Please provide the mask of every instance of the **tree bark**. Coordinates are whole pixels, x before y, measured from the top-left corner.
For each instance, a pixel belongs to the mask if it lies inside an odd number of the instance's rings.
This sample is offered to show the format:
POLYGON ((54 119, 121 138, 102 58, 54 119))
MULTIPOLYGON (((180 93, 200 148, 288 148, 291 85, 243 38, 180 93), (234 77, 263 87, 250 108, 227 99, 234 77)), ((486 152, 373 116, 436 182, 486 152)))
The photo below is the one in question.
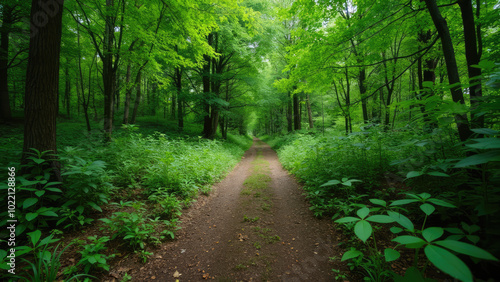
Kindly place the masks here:
POLYGON ((293 116, 294 126, 294 130, 301 130, 300 106, 298 94, 296 93, 294 94, 293 95, 293 116))
POLYGON ((309 128, 312 129, 314 128, 314 125, 312 117, 312 113, 310 99, 310 95, 308 94, 307 93, 306 100, 308 114, 309 128))
POLYGON ((131 64, 129 63, 127 67, 126 80, 126 93, 124 105, 124 111, 123 124, 128 124, 129 122, 129 117, 130 103, 132 91, 134 87, 130 84, 131 78, 131 64))
MULTIPOLYGON (((115 18, 109 14, 105 18, 105 31, 103 48, 105 55, 102 59, 103 63, 103 74, 104 96, 104 122, 105 140, 109 141, 111 137, 113 125, 113 101, 116 83, 116 73, 113 67, 113 62, 114 28, 115 18)), ((106 0, 106 7, 109 13, 114 7, 114 0, 106 0)))
POLYGON ((140 69, 137 74, 135 83, 136 89, 136 97, 133 111, 132 116, 130 122, 131 124, 135 124, 138 110, 141 99, 142 98, 141 85, 142 69, 140 69))
POLYGON ((361 100, 362 107, 363 121, 365 124, 369 121, 367 105, 367 97, 365 97, 366 91, 367 90, 365 84, 364 85, 366 78, 366 70, 365 68, 361 68, 358 78, 359 88, 361 100))
MULTIPOLYGON (((443 52, 446 64, 449 84, 452 86, 451 91, 452 98, 454 102, 463 104, 465 103, 463 94, 461 88, 460 79, 452 41, 447 23, 441 14, 435 0, 425 0, 426 5, 441 39, 443 52)), ((459 137, 462 142, 466 141, 470 137, 472 133, 469 127, 467 116, 465 115, 455 114, 455 121, 457 125, 459 137)))
POLYGON ((293 130, 293 110, 291 93, 288 93, 287 110, 286 114, 287 124, 287 130, 288 132, 292 132, 293 130))
POLYGON ((0 44, 0 118, 4 120, 9 120, 12 118, 11 111, 9 94, 8 87, 8 71, 9 49, 9 41, 10 32, 12 21, 12 16, 13 8, 7 5, 3 4, 2 26, 0 28, 0 37, 1 35, 0 44))
MULTIPOLYGON (((57 153, 56 131, 57 103, 57 95, 59 83, 59 62, 62 27, 62 13, 64 0, 52 1, 51 5, 41 6, 42 2, 37 0, 32 0, 31 15, 31 19, 33 28, 30 40, 26 78, 25 97, 25 115, 24 136, 23 153, 21 163, 24 164, 28 163, 29 152, 32 147, 42 152, 48 150, 57 153)), ((58 160, 50 159, 50 165, 53 170, 53 179, 58 181, 62 180, 60 172, 60 164, 58 160)))
MULTIPOLYGON (((468 69, 470 100, 472 109, 476 109, 480 102, 482 95, 482 88, 481 81, 482 69, 475 67, 471 67, 474 65, 478 65, 480 58, 478 50, 477 38, 475 25, 474 14, 471 0, 459 0, 458 2, 461 12, 464 31, 465 51, 468 69)), ((484 127, 484 115, 477 116, 472 110, 471 114, 471 126, 474 128, 480 128, 484 127)), ((479 33, 478 36, 482 36, 479 33)))
POLYGON ((177 94, 177 103, 178 103, 177 108, 178 114, 177 112, 178 125, 179 131, 183 132, 184 123, 183 102, 184 100, 182 96, 182 71, 179 66, 175 71, 175 83, 177 94))

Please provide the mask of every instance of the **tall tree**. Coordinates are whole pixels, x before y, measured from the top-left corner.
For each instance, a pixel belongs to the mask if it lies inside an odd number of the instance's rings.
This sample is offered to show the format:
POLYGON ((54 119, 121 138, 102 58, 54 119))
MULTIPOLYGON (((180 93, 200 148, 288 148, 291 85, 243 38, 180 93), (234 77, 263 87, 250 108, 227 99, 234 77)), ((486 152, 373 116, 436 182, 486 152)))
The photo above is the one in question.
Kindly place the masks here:
MULTIPOLYGON (((31 21, 34 27, 31 35, 29 47, 29 56, 27 70, 25 94, 25 117, 23 154, 21 162, 26 164, 29 150, 33 148, 42 152, 49 150, 57 154, 56 132, 57 102, 57 97, 59 82, 59 61, 62 26, 62 16, 64 0, 53 1, 44 3, 36 0, 32 0, 31 15, 31 21)), ((56 179, 61 179, 60 172, 60 163, 56 160, 52 160, 51 163, 56 179)))

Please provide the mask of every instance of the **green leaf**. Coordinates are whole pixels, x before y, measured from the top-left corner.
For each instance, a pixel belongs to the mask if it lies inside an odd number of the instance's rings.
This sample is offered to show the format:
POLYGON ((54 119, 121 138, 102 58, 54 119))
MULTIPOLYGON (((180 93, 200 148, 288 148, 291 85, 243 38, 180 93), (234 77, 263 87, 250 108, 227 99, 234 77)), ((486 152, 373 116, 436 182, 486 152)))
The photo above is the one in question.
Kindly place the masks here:
POLYGON ((435 207, 427 203, 423 203, 425 204, 420 205, 420 209, 427 215, 429 216, 430 215, 435 211, 435 207))
POLYGON ((429 278, 424 278, 424 277, 417 268, 413 267, 408 268, 405 273, 405 276, 403 277, 395 273, 393 274, 394 276, 394 282, 435 282, 436 280, 429 278))
POLYGON ((354 217, 346 217, 339 219, 334 221, 334 222, 339 223, 345 223, 358 221, 361 219, 354 217))
POLYGON ((27 213, 25 217, 27 221, 30 221, 36 218, 37 216, 38 218, 38 213, 27 213))
POLYGON ((376 205, 380 205, 381 206, 386 207, 387 204, 386 201, 379 199, 369 199, 370 202, 376 205))
POLYGON ((25 209, 32 206, 38 202, 38 199, 36 198, 30 198, 26 199, 23 203, 23 209, 25 209))
POLYGON ((98 205, 93 202, 88 202, 87 204, 93 208, 101 212, 102 212, 102 210, 98 205))
POLYGON ((475 133, 485 135, 495 135, 500 134, 500 131, 495 130, 487 128, 479 128, 477 129, 470 129, 475 133))
POLYGON ((368 221, 380 223, 391 223, 396 221, 395 219, 389 216, 385 215, 375 215, 368 217, 366 220, 368 221))
POLYGON ((465 254, 470 256, 482 259, 489 260, 500 261, 488 252, 474 245, 459 241, 451 240, 441 240, 443 241, 438 241, 433 243, 444 247, 459 253, 465 254))
POLYGON ((362 208, 358 210, 357 211, 357 215, 362 219, 363 219, 368 215, 370 211, 369 208, 365 207, 363 208, 362 208))
POLYGON ((443 235, 444 231, 444 229, 440 227, 429 227, 422 231, 422 234, 424 238, 427 242, 431 242, 439 238, 443 235))
POLYGON ((408 171, 406 178, 412 178, 417 177, 423 175, 423 173, 419 171, 410 171, 409 173, 408 171))
MULTIPOLYGON (((431 198, 431 194, 427 193, 421 193, 416 196, 418 196, 422 199, 426 200, 427 199, 431 198)), ((406 194, 411 196, 413 194, 408 194, 410 193, 406 194)))
POLYGON ((426 242, 420 238, 414 236, 406 235, 402 235, 404 236, 399 236, 393 239, 392 241, 399 242, 397 243, 403 244, 408 248, 419 248, 423 246, 426 242))
POLYGON ((40 212, 39 214, 45 216, 50 216, 57 217, 58 215, 53 211, 42 211, 44 212, 40 212))
POLYGON ((440 172, 434 171, 430 172, 427 173, 427 174, 432 176, 445 177, 451 177, 448 174, 440 172))
POLYGON ((87 259, 89 263, 94 264, 97 262, 96 258, 93 256, 89 256, 87 259))
POLYGON ((35 192, 35 195, 38 197, 40 197, 44 195, 46 191, 44 190, 39 190, 35 192))
POLYGON ((399 227, 394 226, 390 228, 390 231, 395 234, 397 234, 403 231, 403 229, 399 227))
POLYGON ((370 223, 365 220, 361 220, 357 222, 354 228, 354 232, 358 238, 364 242, 371 236, 372 232, 372 228, 370 224, 370 223))
POLYGON ((479 154, 473 155, 463 159, 456 164, 454 168, 459 168, 477 165, 487 163, 493 161, 500 161, 500 151, 498 150, 494 150, 496 151, 491 151, 479 154))
POLYGON ((455 234, 464 234, 464 233, 461 229, 457 228, 445 228, 445 231, 455 234))
POLYGON ((427 201, 433 203, 433 204, 445 207, 456 208, 456 206, 445 201, 439 199, 431 198, 432 199, 428 199, 427 201))
POLYGON ((390 248, 386 248, 384 251, 385 261, 388 262, 396 260, 400 257, 400 253, 399 252, 395 250, 390 248))
POLYGON ((32 232, 28 232, 27 234, 30 238, 31 241, 34 246, 36 245, 36 244, 40 239, 42 234, 40 230, 36 230, 32 232))
POLYGON ((343 261, 357 257, 361 255, 363 255, 363 253, 357 250, 350 250, 346 252, 345 252, 342 257, 341 261, 343 261))
POLYGON ((55 192, 62 193, 62 190, 58 188, 49 187, 44 189, 48 190, 46 191, 50 191, 55 192))
POLYGON ((354 182, 363 182, 360 180, 355 179, 351 179, 346 181, 345 181, 341 184, 345 186, 350 186, 348 187, 352 186, 353 181, 354 182))
POLYGON ((478 143, 470 144, 465 145, 468 147, 479 149, 499 149, 500 147, 500 139, 498 138, 481 138, 477 139, 472 139, 472 140, 477 142, 478 143))
POLYGON ((338 180, 331 180, 325 183, 320 186, 321 187, 336 185, 342 183, 338 180))
POLYGON ((389 205, 392 206, 404 205, 415 202, 419 202, 419 200, 415 199, 404 199, 402 200, 398 200, 394 201, 389 205))
POLYGON ((433 263, 437 268, 455 278, 461 280, 465 282, 473 281, 472 273, 465 263, 456 256, 450 252, 442 248, 433 245, 429 245, 424 248, 424 251, 429 261, 433 263))
POLYGON ((411 231, 412 233, 414 230, 414 226, 410 219, 409 219, 405 216, 402 214, 395 212, 391 211, 387 211, 388 215, 396 220, 396 222, 405 228, 411 231))

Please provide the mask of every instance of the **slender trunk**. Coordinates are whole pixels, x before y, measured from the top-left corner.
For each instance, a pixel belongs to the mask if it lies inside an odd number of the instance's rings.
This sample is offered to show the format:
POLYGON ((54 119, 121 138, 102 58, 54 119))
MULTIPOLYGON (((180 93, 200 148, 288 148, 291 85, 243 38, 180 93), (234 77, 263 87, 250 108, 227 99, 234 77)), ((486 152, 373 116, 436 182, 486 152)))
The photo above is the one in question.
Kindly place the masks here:
MULTIPOLYGON (((475 110, 480 103, 482 92, 481 77, 482 73, 481 69, 473 66, 478 64, 480 60, 480 56, 479 56, 476 32, 473 9, 471 0, 459 0, 458 2, 461 12, 464 31, 465 51, 468 69, 470 100, 473 111, 471 113, 471 126, 474 128, 480 128, 484 127, 484 116, 480 115, 476 116, 475 110)), ((480 5, 476 8, 479 9, 480 5)))
MULTIPOLYGON (((205 55, 204 57, 205 61, 202 71, 203 71, 203 75, 202 79, 204 96, 204 119, 203 136, 208 139, 211 134, 212 130, 211 114, 209 101, 211 94, 211 64, 212 60, 209 56, 205 55)), ((208 45, 212 45, 213 34, 208 34, 208 45)))
POLYGON ((129 63, 127 67, 126 80, 126 86, 125 84, 126 89, 126 93, 124 105, 124 111, 123 124, 128 124, 129 120, 129 113, 131 96, 133 88, 131 84, 131 64, 129 63))
POLYGON ((138 110, 141 99, 142 94, 141 91, 141 82, 142 70, 140 69, 137 74, 135 83, 136 87, 136 97, 133 111, 132 116, 130 122, 131 124, 135 124, 138 110))
POLYGON ((312 113, 310 100, 310 96, 308 93, 306 97, 307 110, 308 114, 309 128, 311 129, 315 128, 314 127, 312 116, 312 113))
POLYGON ((368 114, 367 103, 366 90, 367 90, 365 85, 366 75, 366 70, 365 68, 361 68, 358 79, 359 83, 359 87, 361 100, 362 107, 363 121, 364 123, 368 123, 369 119, 368 114))
MULTIPOLYGON (((57 95, 59 84, 59 65, 62 25, 63 0, 58 1, 47 7, 42 7, 41 2, 37 0, 32 0, 31 13, 31 18, 33 27, 29 45, 29 52, 26 76, 25 99, 25 112, 24 137, 23 152, 21 164, 28 163, 29 152, 34 148, 41 152, 49 150, 57 155, 56 129, 57 103, 57 95), (48 20, 42 25, 39 18, 41 14, 45 15, 48 20), (51 17, 46 16, 49 11, 51 13, 51 17)), ((57 159, 51 158, 50 163, 53 174, 52 179, 58 181, 62 180, 60 172, 61 166, 57 159)), ((23 168, 21 174, 28 173, 27 168, 23 168)))
POLYGON ((290 97, 291 93, 288 93, 287 111, 286 115, 287 123, 287 130, 288 132, 292 132, 293 130, 293 110, 292 101, 292 97, 290 97))
MULTIPOLYGON (((463 104, 465 103, 463 94, 461 88, 460 79, 452 41, 447 23, 441 14, 435 0, 425 0, 427 8, 431 16, 435 26, 441 39, 443 52, 446 64, 449 84, 452 86, 451 91, 452 98, 454 102, 463 104)), ((466 141, 470 137, 472 133, 469 127, 467 116, 460 114, 455 114, 455 121, 457 125, 459 137, 462 142, 466 141)))
POLYGON ((298 94, 296 93, 294 94, 293 95, 293 116, 294 126, 294 130, 301 130, 300 110, 299 99, 298 94))
POLYGON ((1 35, 0 44, 0 118, 6 120, 10 120, 12 117, 11 113, 10 100, 8 88, 8 76, 9 44, 10 28, 12 21, 12 8, 6 5, 3 8, 2 26, 0 29, 0 37, 1 35))
MULTIPOLYGON (((114 17, 110 15, 106 15, 105 34, 103 42, 104 43, 103 48, 106 55, 102 58, 103 64, 103 75, 104 97, 104 122, 105 140, 109 141, 111 137, 113 125, 113 100, 116 82, 116 76, 115 71, 113 68, 113 56, 114 34, 114 17)), ((106 5, 107 11, 111 13, 114 6, 114 0, 106 0, 106 5)))
POLYGON ((66 65, 65 70, 65 105, 66 109, 67 117, 70 118, 70 110, 71 102, 70 104, 71 94, 71 84, 69 74, 69 69, 68 65, 66 65))
POLYGON ((183 131, 184 123, 184 115, 183 110, 184 104, 183 106, 182 87, 182 71, 179 67, 174 71, 176 72, 175 77, 175 82, 177 93, 177 103, 178 103, 177 108, 178 114, 177 112, 178 125, 179 131, 183 131))

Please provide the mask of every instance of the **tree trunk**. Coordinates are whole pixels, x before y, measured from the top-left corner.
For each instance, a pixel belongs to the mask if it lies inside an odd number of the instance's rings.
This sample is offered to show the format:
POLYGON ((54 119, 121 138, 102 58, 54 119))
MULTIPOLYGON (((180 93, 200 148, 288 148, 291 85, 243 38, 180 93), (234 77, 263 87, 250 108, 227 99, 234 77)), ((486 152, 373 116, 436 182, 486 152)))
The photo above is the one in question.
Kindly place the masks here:
POLYGON ((176 72, 175 77, 175 84, 177 92, 177 101, 178 103, 177 108, 178 114, 177 112, 178 125, 179 131, 183 131, 184 124, 183 101, 184 100, 182 96, 182 71, 179 67, 174 71, 176 72))
POLYGON ((288 93, 287 111, 286 115, 287 123, 287 130, 288 132, 292 132, 293 130, 293 117, 292 119, 293 114, 292 97, 289 96, 292 94, 288 93))
POLYGON ((132 91, 134 87, 130 84, 131 78, 131 64, 129 63, 127 67, 126 80, 126 93, 124 105, 124 111, 123 124, 128 124, 129 120, 129 115, 130 103, 132 91))
MULTIPOLYGON (((452 86, 451 91, 452 98, 454 102, 463 104, 465 103, 461 87, 459 74, 452 41, 447 23, 441 14, 435 0, 425 0, 426 5, 441 39, 443 52, 446 64, 449 84, 452 86)), ((458 114, 455 117, 455 121, 457 125, 459 137, 462 142, 466 141, 470 137, 472 133, 469 127, 467 116, 458 114)))
POLYGON ((314 128, 314 126, 312 117, 312 113, 310 101, 310 96, 308 93, 306 97, 307 110, 308 114, 309 128, 312 129, 314 128))
MULTIPOLYGON (((204 54, 205 63, 202 70, 202 78, 204 97, 204 119, 203 136, 208 139, 211 134, 212 128, 210 105, 208 101, 211 95, 211 63, 212 61, 210 57, 204 54)), ((213 34, 212 33, 208 35, 208 45, 212 45, 213 34)))
POLYGON ((10 30, 12 22, 12 8, 4 4, 1 5, 4 5, 3 10, 2 25, 3 25, 0 29, 0 37, 1 35, 0 44, 0 118, 4 120, 9 120, 12 118, 11 111, 9 94, 8 87, 8 71, 9 49, 9 42, 10 30))
POLYGON ((362 68, 359 73, 358 79, 359 83, 359 87, 361 100, 362 107, 363 121, 364 123, 368 123, 369 119, 368 116, 367 101, 367 97, 365 97, 366 91, 367 90, 365 85, 366 75, 366 69, 362 68))
POLYGON ((136 97, 133 111, 130 123, 135 125, 138 110, 141 99, 142 94, 141 89, 141 83, 142 69, 140 69, 137 74, 135 83, 136 87, 136 97))
MULTIPOLYGON (((114 17, 110 15, 106 16, 105 32, 103 49, 106 55, 102 58, 103 64, 103 74, 104 96, 104 122, 105 140, 109 141, 111 137, 113 125, 113 101, 116 83, 116 74, 113 65, 113 56, 114 34, 114 17)), ((114 0, 106 0, 106 9, 109 13, 114 7, 114 0)))
POLYGON ((294 94, 293 95, 293 114, 294 126, 294 130, 301 130, 300 108, 299 98, 297 93, 296 93, 294 94))
POLYGON ((70 104, 71 94, 71 84, 69 74, 69 69, 68 65, 66 65, 65 70, 65 105, 67 116, 69 119, 70 117, 70 110, 71 102, 70 104))
MULTIPOLYGON (((471 67, 474 65, 478 65, 480 58, 477 45, 474 15, 471 0, 459 0, 458 2, 461 12, 464 31, 465 51, 468 69, 469 85, 470 99, 472 110, 476 109, 480 102, 482 95, 481 77, 482 73, 481 69, 476 67, 471 67)), ((474 128, 484 128, 484 115, 477 116, 473 110, 471 113, 471 126, 474 128)))
MULTIPOLYGON (((29 53, 26 76, 25 99, 25 115, 24 136, 23 153, 21 163, 24 164, 28 163, 29 153, 33 147, 41 152, 49 150, 53 153, 57 153, 56 131, 57 103, 57 95, 59 83, 59 62, 62 27, 62 18, 63 4, 64 0, 54 1, 52 5, 42 7, 37 0, 32 0, 31 14, 31 18, 33 26, 29 47, 29 53), (51 13, 50 18, 46 13, 51 13), (46 15, 42 18, 40 15, 46 15), (41 19, 47 19, 45 22, 41 19)), ((60 172, 60 163, 56 160, 51 160, 50 164, 54 174, 52 178, 58 181, 62 180, 60 172)))

